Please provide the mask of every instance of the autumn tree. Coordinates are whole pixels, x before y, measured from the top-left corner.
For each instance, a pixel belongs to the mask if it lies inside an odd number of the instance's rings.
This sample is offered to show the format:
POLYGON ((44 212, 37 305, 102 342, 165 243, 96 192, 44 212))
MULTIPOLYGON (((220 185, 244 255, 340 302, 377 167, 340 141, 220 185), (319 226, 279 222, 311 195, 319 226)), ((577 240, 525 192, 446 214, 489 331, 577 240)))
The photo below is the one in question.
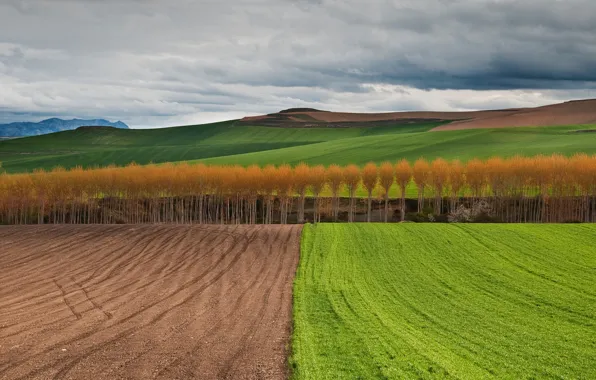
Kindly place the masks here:
POLYGON ((384 192, 384 221, 386 224, 388 220, 389 208, 389 193, 392 186, 395 181, 394 172, 394 168, 391 162, 384 162, 379 169, 379 181, 380 185, 384 192))
POLYGON ((344 182, 348 190, 350 201, 348 217, 349 222, 354 222, 354 212, 355 200, 356 192, 361 180, 360 169, 355 165, 351 164, 344 168, 344 182))
POLYGON ((465 168, 462 163, 458 160, 453 160, 449 166, 449 179, 448 177, 450 192, 450 212, 455 212, 457 207, 457 203, 461 192, 465 185, 465 168))
POLYGON ((430 166, 426 160, 421 158, 416 160, 413 166, 413 178, 418 190, 418 213, 421 213, 423 211, 425 199, 425 187, 428 185, 430 176, 430 166))
POLYGON ((314 200, 314 211, 313 222, 317 223, 320 222, 321 217, 320 212, 320 207, 319 203, 320 199, 320 195, 327 183, 327 171, 322 165, 318 165, 311 168, 310 173, 310 185, 314 200))
POLYGON ((473 159, 467 162, 466 169, 466 176, 467 182, 472 192, 474 201, 483 195, 484 190, 486 182, 486 169, 485 165, 481 160, 477 159, 473 159))
POLYGON ((276 191, 279 198, 280 206, 280 224, 287 224, 289 209, 290 198, 292 193, 294 181, 293 178, 293 170, 289 165, 285 164, 277 167, 276 180, 276 191))
POLYGON ((487 182, 493 194, 498 212, 500 212, 502 208, 502 204, 506 189, 506 183, 505 178, 510 165, 499 157, 493 157, 486 161, 486 173, 487 182))
POLYGON ((396 181, 400 191, 400 220, 403 221, 405 220, 406 205, 405 201, 406 193, 407 188, 410 183, 412 179, 412 168, 410 164, 407 160, 403 159, 397 163, 395 167, 395 171, 396 181))
POLYGON ((339 165, 331 164, 327 169, 326 177, 328 180, 332 196, 332 200, 333 220, 336 221, 338 220, 339 206, 339 196, 341 188, 344 183, 344 173, 341 167, 337 166, 339 165))
POLYGON ((267 165, 263 170, 263 190, 265 198, 266 207, 265 216, 264 220, 265 224, 270 224, 274 222, 272 220, 273 216, 273 204, 275 197, 275 191, 277 187, 277 170, 275 166, 271 165, 267 165))
POLYGON ((299 196, 298 223, 304 223, 305 213, 305 202, 306 192, 310 183, 311 178, 310 167, 304 163, 301 163, 294 168, 293 176, 294 184, 294 190, 299 196))
POLYGON ((379 177, 378 169, 375 163, 371 162, 367 163, 362 171, 362 181, 363 185, 367 192, 367 222, 371 222, 372 207, 372 198, 373 192, 378 183, 379 177))
POLYGON ((448 183, 449 173, 449 165, 447 161, 441 158, 437 158, 431 162, 430 181, 434 191, 435 198, 434 207, 434 213, 438 215, 442 214, 442 206, 443 196, 444 190, 448 183))
POLYGON ((247 189, 246 193, 248 198, 248 202, 249 224, 256 224, 258 211, 257 208, 258 203, 259 193, 262 187, 264 180, 264 175, 262 170, 259 166, 255 165, 250 165, 245 172, 245 181, 247 189))

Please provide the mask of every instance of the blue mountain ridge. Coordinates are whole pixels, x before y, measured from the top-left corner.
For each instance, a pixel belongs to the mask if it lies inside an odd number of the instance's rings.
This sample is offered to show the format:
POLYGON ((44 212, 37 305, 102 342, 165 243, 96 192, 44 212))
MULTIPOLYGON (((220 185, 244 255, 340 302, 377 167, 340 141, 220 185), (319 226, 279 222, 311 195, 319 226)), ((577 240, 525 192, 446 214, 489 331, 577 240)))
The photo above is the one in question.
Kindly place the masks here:
POLYGON ((6 124, 0 124, 0 137, 19 137, 39 135, 75 129, 84 126, 94 126, 111 127, 123 129, 130 129, 127 125, 121 121, 113 122, 103 119, 95 119, 87 120, 79 119, 65 120, 57 118, 50 118, 37 123, 33 122, 17 122, 6 124))

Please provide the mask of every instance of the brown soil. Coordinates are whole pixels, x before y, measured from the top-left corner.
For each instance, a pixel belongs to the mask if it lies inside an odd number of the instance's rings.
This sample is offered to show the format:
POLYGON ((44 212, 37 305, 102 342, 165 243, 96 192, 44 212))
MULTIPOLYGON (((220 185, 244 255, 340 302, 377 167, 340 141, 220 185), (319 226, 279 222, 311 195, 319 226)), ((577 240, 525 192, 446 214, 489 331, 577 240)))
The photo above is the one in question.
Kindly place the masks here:
POLYGON ((281 379, 287 377, 287 355, 291 325, 292 283, 299 256, 300 226, 201 226, 147 225, 63 226, 20 226, 0 227, 0 379, 281 379))
POLYGON ((318 120, 329 122, 364 122, 407 119, 442 120, 459 120, 482 116, 488 114, 495 114, 500 111, 486 111, 464 112, 446 112, 417 111, 413 112, 402 112, 380 113, 353 113, 327 112, 303 113, 318 120))
POLYGON ((247 116, 242 119, 242 121, 257 121, 267 119, 267 115, 261 115, 259 116, 247 116))
POLYGON ((433 130, 449 130, 491 128, 516 127, 531 126, 552 126, 567 125, 590 124, 596 123, 596 100, 585 100, 583 101, 574 101, 541 107, 517 110, 502 111, 500 115, 488 115, 484 117, 475 119, 455 122, 434 128, 433 130))
POLYGON ((254 122, 264 123, 281 123, 291 121, 301 122, 306 124, 314 122, 327 123, 356 123, 386 121, 415 120, 459 120, 476 117, 480 115, 496 113, 500 111, 455 112, 402 112, 380 113, 355 113, 335 112, 320 111, 316 112, 289 112, 250 117, 246 117, 241 120, 242 123, 247 124, 254 122))

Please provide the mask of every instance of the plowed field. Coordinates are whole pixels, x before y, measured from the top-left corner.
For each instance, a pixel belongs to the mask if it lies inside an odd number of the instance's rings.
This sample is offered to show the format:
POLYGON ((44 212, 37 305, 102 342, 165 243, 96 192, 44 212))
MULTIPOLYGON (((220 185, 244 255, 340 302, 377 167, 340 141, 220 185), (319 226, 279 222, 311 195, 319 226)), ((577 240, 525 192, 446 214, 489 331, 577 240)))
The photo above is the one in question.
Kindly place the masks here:
POLYGON ((285 378, 287 374, 287 354, 291 324, 292 283, 299 256, 300 226, 70 226, 1 227, 0 233, 0 379, 154 379, 285 378))

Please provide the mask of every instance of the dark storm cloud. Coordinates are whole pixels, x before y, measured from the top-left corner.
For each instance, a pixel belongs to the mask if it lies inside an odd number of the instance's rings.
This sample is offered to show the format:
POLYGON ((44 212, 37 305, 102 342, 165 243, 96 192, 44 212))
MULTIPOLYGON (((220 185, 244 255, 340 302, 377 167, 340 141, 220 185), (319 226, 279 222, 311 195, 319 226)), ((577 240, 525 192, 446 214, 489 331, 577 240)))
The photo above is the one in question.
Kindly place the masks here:
POLYGON ((71 115, 120 118, 134 125, 160 125, 179 121, 168 117, 178 115, 183 122, 207 115, 217 118, 272 111, 291 106, 310 106, 361 111, 463 107, 502 104, 529 106, 575 97, 593 96, 596 85, 596 3, 592 0, 371 0, 367 1, 311 0, 150 1, 130 0, 6 0, 0 4, 0 98, 3 120, 20 115, 71 115), (509 93, 511 101, 501 100, 509 93))

